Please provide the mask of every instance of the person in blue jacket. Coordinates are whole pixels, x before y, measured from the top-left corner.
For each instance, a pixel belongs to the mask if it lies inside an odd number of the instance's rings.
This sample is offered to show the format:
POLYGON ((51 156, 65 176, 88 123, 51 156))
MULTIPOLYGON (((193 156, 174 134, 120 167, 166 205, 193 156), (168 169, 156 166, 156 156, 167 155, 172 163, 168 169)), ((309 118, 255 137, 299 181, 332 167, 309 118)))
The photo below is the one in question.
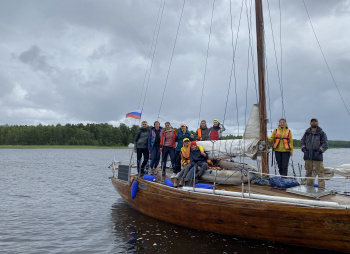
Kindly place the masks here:
POLYGON ((157 173, 156 169, 159 163, 160 159, 160 141, 163 131, 160 125, 159 121, 154 121, 154 126, 151 130, 149 135, 148 144, 148 148, 150 156, 150 170, 149 174, 153 175, 157 173))

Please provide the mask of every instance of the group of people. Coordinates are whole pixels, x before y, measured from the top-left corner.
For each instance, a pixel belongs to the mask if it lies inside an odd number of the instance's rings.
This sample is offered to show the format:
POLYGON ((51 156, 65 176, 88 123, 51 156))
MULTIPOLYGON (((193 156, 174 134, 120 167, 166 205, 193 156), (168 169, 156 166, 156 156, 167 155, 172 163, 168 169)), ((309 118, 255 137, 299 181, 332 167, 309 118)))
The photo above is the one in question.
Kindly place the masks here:
MULTIPOLYGON (((181 185, 185 182, 190 181, 195 173, 197 174, 197 179, 200 179, 204 172, 208 167, 207 161, 208 157, 202 146, 197 145, 196 141, 216 140, 220 140, 225 127, 220 123, 218 119, 214 119, 212 127, 208 128, 205 120, 202 120, 199 127, 196 132, 196 137, 190 133, 186 124, 182 122, 178 131, 174 130, 169 122, 165 122, 165 128, 160 127, 159 121, 154 121, 154 127, 150 130, 146 121, 142 121, 142 126, 135 137, 134 150, 137 155, 137 169, 140 174, 144 174, 147 163, 150 157, 149 169, 150 167, 150 174, 157 174, 156 168, 157 168, 162 154, 162 160, 161 167, 163 177, 165 174, 167 158, 169 154, 173 173, 171 178, 176 178, 175 182, 181 185), (143 155, 143 163, 140 162, 143 155), (193 168, 197 171, 193 173, 193 168)), ((318 188, 325 188, 324 173, 323 158, 323 154, 328 148, 328 142, 326 133, 318 125, 318 121, 315 117, 310 120, 310 128, 307 129, 301 140, 301 149, 304 154, 305 165, 307 181, 308 186, 314 186, 314 176, 319 175, 318 188)), ((293 154, 293 140, 292 133, 287 124, 286 119, 280 118, 278 127, 273 132, 271 136, 268 140, 272 144, 280 175, 287 176, 288 172, 289 159, 293 154)))
MULTIPOLYGON (((318 121, 315 117, 310 120, 310 127, 305 132, 301 140, 301 149, 304 155, 306 174, 307 179, 306 182, 308 186, 314 186, 314 176, 318 176, 318 188, 325 188, 323 158, 323 154, 328 148, 328 141, 326 133, 318 125, 318 121)), ((288 176, 288 167, 290 156, 293 156, 293 143, 292 132, 288 127, 285 118, 280 118, 278 127, 273 132, 268 141, 272 143, 275 156, 279 170, 280 176, 288 176)))
POLYGON ((205 120, 202 120, 199 128, 196 133, 196 138, 188 129, 188 128, 183 121, 180 125, 180 129, 177 131, 172 128, 170 122, 166 122, 164 129, 161 127, 159 121, 155 121, 153 127, 149 130, 147 121, 143 121, 140 129, 135 137, 134 144, 134 150, 137 155, 137 169, 139 174, 144 174, 146 166, 150 158, 149 166, 150 170, 149 174, 157 174, 156 170, 162 155, 161 169, 162 167, 162 175, 165 175, 168 154, 170 156, 171 166, 173 169, 172 179, 180 175, 185 177, 190 169, 190 165, 196 165, 200 168, 200 172, 204 172, 206 163, 207 155, 206 155, 202 146, 197 146, 196 141, 215 140, 219 140, 226 128, 220 123, 218 119, 214 119, 212 127, 208 128, 205 120), (144 161, 141 163, 142 156, 144 161), (185 172, 181 170, 185 168, 185 172), (203 165, 202 160, 205 164, 203 165))

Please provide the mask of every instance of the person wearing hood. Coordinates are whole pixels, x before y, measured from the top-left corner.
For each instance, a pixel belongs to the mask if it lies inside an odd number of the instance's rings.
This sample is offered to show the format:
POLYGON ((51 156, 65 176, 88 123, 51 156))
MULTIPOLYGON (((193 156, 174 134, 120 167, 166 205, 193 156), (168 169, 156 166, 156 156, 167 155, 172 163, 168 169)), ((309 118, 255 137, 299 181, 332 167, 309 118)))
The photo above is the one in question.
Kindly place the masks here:
POLYGON ((209 135, 209 129, 207 128, 206 121, 204 120, 202 120, 200 124, 200 126, 197 130, 196 132, 197 138, 200 141, 205 141, 210 140, 209 135))
POLYGON ((180 188, 183 184, 183 179, 187 174, 191 167, 190 158, 190 140, 189 138, 185 138, 184 140, 183 138, 183 146, 181 149, 181 157, 182 161, 181 166, 181 170, 176 176, 174 182, 174 187, 180 186, 180 188))
POLYGON ((225 129, 224 125, 220 123, 218 119, 214 119, 213 124, 213 125, 209 130, 209 136, 210 140, 216 141, 214 140, 220 140, 223 132, 225 131, 225 129))
MULTIPOLYGON (((305 177, 313 177, 313 171, 315 174, 315 176, 318 175, 318 187, 325 189, 325 180, 319 178, 324 178, 323 154, 328 148, 328 141, 326 133, 318 125, 318 121, 316 118, 312 118, 310 122, 311 127, 306 130, 301 140, 301 149, 304 154, 305 165, 306 173, 305 177)), ((314 186, 314 178, 307 178, 307 186, 314 186)))
POLYGON ((273 143, 273 149, 275 152, 275 156, 279 170, 280 175, 283 176, 287 176, 288 174, 288 167, 290 156, 294 155, 293 154, 293 142, 292 133, 290 129, 288 127, 286 123, 286 119, 282 118, 279 121, 279 125, 273 132, 271 136, 268 140, 269 142, 273 143))
POLYGON ((151 169, 149 173, 152 175, 157 173, 156 169, 158 166, 160 159, 160 141, 163 131, 160 125, 159 121, 154 121, 154 126, 151 130, 149 135, 148 144, 148 148, 150 155, 150 169, 151 169))
POLYGON ((142 175, 142 174, 146 173, 144 171, 145 167, 147 164, 149 159, 148 142, 149 135, 150 131, 148 128, 148 124, 147 121, 142 121, 142 126, 136 135, 134 141, 134 152, 137 153, 137 169, 138 173, 142 175), (141 159, 143 155, 143 161, 141 165, 141 159))
POLYGON ((175 149, 175 157, 176 159, 175 164, 175 168, 173 168, 173 173, 171 177, 171 178, 175 178, 178 172, 179 173, 181 170, 181 149, 183 146, 183 141, 186 137, 187 138, 192 141, 193 140, 192 136, 193 136, 188 129, 185 123, 183 122, 182 122, 179 130, 177 133, 176 142, 177 140, 177 145, 175 149))
POLYGON ((190 159, 191 169, 187 174, 185 178, 185 183, 191 181, 189 180, 193 179, 194 171, 195 169, 195 173, 199 172, 198 173, 197 179, 200 180, 206 169, 207 171, 208 167, 207 161, 208 157, 206 153, 204 151, 203 147, 199 145, 197 145, 196 141, 192 141, 191 144, 190 148, 191 150, 190 155, 190 159))

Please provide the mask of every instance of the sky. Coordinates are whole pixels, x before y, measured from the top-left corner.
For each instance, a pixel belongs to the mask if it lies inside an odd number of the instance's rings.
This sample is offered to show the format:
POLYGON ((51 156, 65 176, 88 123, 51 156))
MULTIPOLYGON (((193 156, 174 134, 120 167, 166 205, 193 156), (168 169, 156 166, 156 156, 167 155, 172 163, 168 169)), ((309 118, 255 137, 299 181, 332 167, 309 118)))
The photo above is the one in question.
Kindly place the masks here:
MULTIPOLYGON (((142 118, 151 125, 158 119, 163 127, 167 120, 175 127, 179 127, 181 122, 185 122, 190 130, 196 130, 201 119, 205 119, 210 127, 214 119, 219 119, 227 129, 224 134, 242 135, 253 104, 257 103, 257 75, 255 13, 250 1, 224 0, 208 1, 186 0, 134 0, 2 0, 0 4, 0 125, 46 125, 88 123, 108 123, 114 126, 140 124, 139 120, 124 117, 131 111, 142 109, 142 118)), ((266 93, 269 135, 277 125, 280 118, 285 117, 294 137, 300 139, 309 126, 311 118, 316 118, 330 140, 349 140, 350 108, 350 1, 340 0, 329 1, 325 0, 263 0, 266 54, 266 93)))

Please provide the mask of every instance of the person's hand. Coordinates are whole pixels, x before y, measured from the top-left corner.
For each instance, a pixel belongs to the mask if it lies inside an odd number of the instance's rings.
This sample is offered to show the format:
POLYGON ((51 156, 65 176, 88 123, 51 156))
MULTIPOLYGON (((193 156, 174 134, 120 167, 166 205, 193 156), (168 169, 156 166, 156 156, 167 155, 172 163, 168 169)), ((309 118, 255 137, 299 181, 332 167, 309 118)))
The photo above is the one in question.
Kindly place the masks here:
POLYGON ((134 149, 134 152, 137 153, 137 151, 138 150, 134 149))
POLYGON ((149 155, 151 152, 151 150, 149 150, 149 155))
POLYGON ((290 156, 293 156, 293 152, 290 152, 290 156))

